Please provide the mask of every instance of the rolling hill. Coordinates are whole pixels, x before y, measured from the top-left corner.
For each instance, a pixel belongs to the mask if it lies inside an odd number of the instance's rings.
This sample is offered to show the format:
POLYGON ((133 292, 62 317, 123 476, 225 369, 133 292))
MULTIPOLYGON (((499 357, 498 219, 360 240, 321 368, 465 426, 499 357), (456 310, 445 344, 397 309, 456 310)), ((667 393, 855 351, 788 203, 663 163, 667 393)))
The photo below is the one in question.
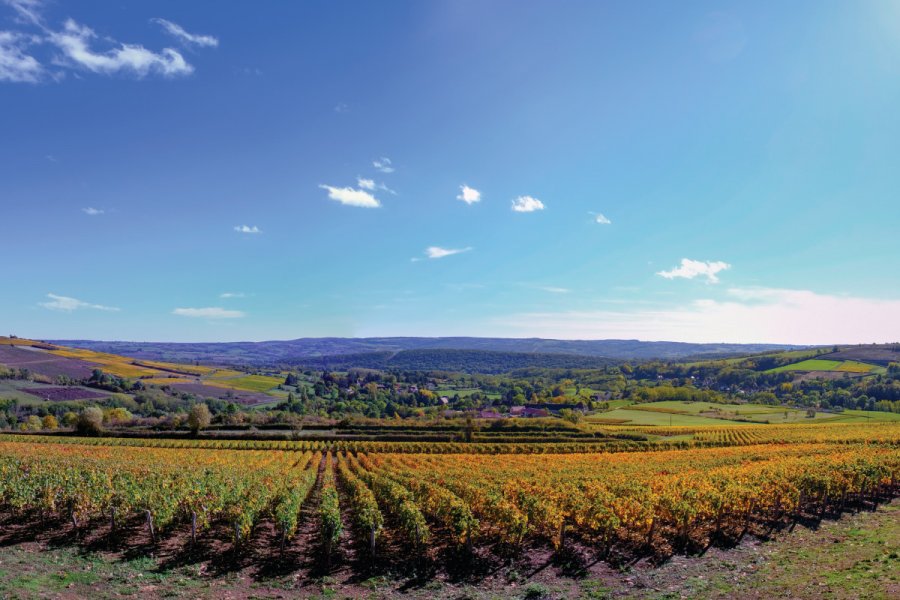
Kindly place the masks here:
MULTIPOLYGON (((150 360, 241 365, 302 364, 312 359, 327 361, 334 357, 356 355, 371 360, 371 353, 397 353, 405 351, 463 350, 541 355, 573 355, 618 360, 646 360, 653 359, 674 360, 695 356, 708 358, 788 349, 801 347, 773 344, 703 344, 659 341, 649 342, 634 340, 562 340, 531 338, 425 337, 386 337, 382 338, 305 338, 283 341, 210 343, 174 343, 73 340, 52 342, 68 346, 150 360)), ((536 357, 531 366, 541 366, 536 357)))

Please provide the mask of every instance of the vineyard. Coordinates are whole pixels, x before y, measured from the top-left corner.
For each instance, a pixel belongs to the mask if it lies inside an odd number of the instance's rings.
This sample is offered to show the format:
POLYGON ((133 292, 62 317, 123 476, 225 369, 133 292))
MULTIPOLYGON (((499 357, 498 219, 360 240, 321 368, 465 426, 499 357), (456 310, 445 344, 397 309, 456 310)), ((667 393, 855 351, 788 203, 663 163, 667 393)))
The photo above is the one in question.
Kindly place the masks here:
POLYGON ((282 557, 295 543, 300 526, 316 532, 318 552, 327 563, 349 543, 375 556, 391 541, 407 549, 405 558, 426 559, 441 547, 474 556, 502 548, 514 552, 539 546, 553 552, 582 548, 608 558, 642 555, 665 556, 739 538, 747 534, 787 526, 799 520, 839 516, 843 511, 870 508, 897 495, 900 460, 898 426, 822 426, 719 429, 694 432, 696 446, 683 448, 668 444, 627 448, 628 452, 591 449, 547 453, 557 445, 496 444, 516 452, 492 453, 480 443, 469 453, 461 443, 424 453, 419 443, 232 442, 5 436, 0 443, 0 503, 3 511, 42 523, 51 518, 77 533, 89 530, 109 535, 147 538, 152 545, 173 537, 193 546, 202 536, 226 533, 232 548, 239 552, 249 540, 271 530, 272 557, 282 557))

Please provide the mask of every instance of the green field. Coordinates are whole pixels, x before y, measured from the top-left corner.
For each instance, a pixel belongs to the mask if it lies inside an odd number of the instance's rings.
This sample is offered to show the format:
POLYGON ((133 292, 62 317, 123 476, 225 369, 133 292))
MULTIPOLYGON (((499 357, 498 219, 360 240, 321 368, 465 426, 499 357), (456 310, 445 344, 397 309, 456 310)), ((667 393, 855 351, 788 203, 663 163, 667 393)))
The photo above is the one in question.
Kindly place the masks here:
POLYGON ((468 388, 460 389, 444 388, 442 389, 437 389, 433 392, 439 396, 445 396, 452 398, 457 395, 462 399, 470 396, 476 393, 484 393, 489 399, 499 399, 502 395, 498 393, 482 392, 484 391, 478 388, 468 388))
POLYGON ((284 379, 277 377, 258 375, 246 375, 246 376, 223 379, 208 379, 203 381, 203 383, 215 386, 255 392, 266 392, 284 382, 284 379))
POLYGON ((766 373, 772 373, 796 371, 804 372, 817 371, 831 371, 861 374, 883 372, 883 368, 878 366, 862 362, 850 360, 843 361, 824 359, 810 359, 767 370, 766 373))
POLYGON ((818 359, 808 359, 803 361, 771 369, 765 372, 772 373, 791 371, 828 371, 837 370, 842 363, 841 361, 818 359))
POLYGON ((721 404, 701 402, 662 401, 635 405, 630 408, 619 408, 587 417, 588 422, 595 421, 601 423, 607 419, 627 421, 628 425, 685 426, 744 424, 749 420, 755 423, 770 423, 774 424, 819 422, 826 421, 853 422, 875 422, 900 420, 900 416, 889 413, 865 411, 845 411, 841 414, 819 411, 811 418, 807 416, 806 408, 788 408, 781 406, 754 404, 721 404))
POLYGON ((43 402, 41 399, 31 394, 26 393, 16 388, 33 387, 40 387, 36 384, 30 384, 20 381, 10 381, 0 380, 0 399, 5 399, 16 400, 20 406, 37 406, 43 402))
POLYGON ((888 422, 900 422, 900 414, 880 411, 845 410, 840 413, 834 413, 831 417, 830 422, 849 423, 865 423, 888 422))
MULTIPOLYGON (((598 414, 593 417, 601 422, 607 419, 626 421, 622 424, 633 425, 666 426, 704 426, 740 425, 747 424, 735 421, 712 418, 689 414, 678 414, 621 408, 598 414)), ((586 421, 590 422, 592 417, 587 417, 586 421)))

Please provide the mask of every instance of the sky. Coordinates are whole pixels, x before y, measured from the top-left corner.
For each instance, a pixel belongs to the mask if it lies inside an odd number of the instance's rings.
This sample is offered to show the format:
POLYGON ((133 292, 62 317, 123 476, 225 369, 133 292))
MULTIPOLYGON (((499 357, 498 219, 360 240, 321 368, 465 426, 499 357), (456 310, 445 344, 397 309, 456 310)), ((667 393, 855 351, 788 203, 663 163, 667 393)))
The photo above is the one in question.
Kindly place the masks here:
POLYGON ((328 336, 485 336, 816 344, 900 341, 900 4, 893 2, 657 2, 549 1, 233 2, 0 0, 0 331, 33 338, 169 341, 236 341, 328 336))

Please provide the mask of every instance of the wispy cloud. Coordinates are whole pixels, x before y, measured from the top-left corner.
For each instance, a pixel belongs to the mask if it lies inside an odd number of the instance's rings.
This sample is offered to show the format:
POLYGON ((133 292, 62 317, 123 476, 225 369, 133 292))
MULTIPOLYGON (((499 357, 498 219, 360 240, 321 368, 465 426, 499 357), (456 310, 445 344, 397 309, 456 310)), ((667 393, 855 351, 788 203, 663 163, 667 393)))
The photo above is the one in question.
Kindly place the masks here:
POLYGON ((479 202, 481 199, 481 193, 480 191, 465 184, 460 186, 460 193, 456 198, 470 205, 479 202))
POLYGON ((37 59, 25 52, 32 38, 14 32, 6 31, 0 31, 0 81, 34 83, 40 81, 44 74, 44 69, 37 59))
POLYGON ((520 196, 512 201, 512 210, 516 212, 532 212, 544 210, 545 206, 541 200, 530 196, 520 196))
POLYGON ((186 31, 184 28, 177 24, 162 18, 155 18, 150 21, 159 24, 169 34, 186 44, 201 47, 217 47, 220 41, 215 37, 210 35, 192 34, 186 31))
POLYGON ((379 183, 372 179, 357 177, 357 184, 359 188, 372 191, 377 190, 382 190, 394 195, 397 193, 383 183, 379 183))
POLYGON ((680 265, 668 271, 659 271, 656 274, 667 279, 684 278, 689 279, 693 279, 699 276, 705 276, 708 283, 719 283, 717 273, 731 268, 730 264, 720 261, 700 261, 683 258, 680 265))
POLYGON ((452 249, 433 246, 426 248, 425 253, 429 259, 437 259, 470 251, 473 249, 469 247, 458 249, 452 249))
POLYGON ((341 102, 334 106, 334 112, 339 113, 345 113, 349 112, 350 108, 348 104, 341 102))
POLYGON ((19 22, 37 25, 41 23, 41 18, 40 11, 42 0, 4 0, 4 3, 10 6, 17 14, 19 22))
POLYGON ((92 207, 86 207, 82 208, 82 212, 90 216, 95 216, 100 215, 105 213, 104 209, 99 209, 92 207))
POLYGON ((241 298, 245 298, 246 294, 242 292, 223 292, 219 297, 223 299, 241 298))
POLYGON ((602 224, 607 225, 612 223, 612 221, 604 215, 601 213, 597 213, 595 216, 595 222, 598 224, 602 224))
POLYGON ((568 288, 559 287, 553 286, 537 286, 537 289, 550 293, 559 294, 566 294, 572 291, 568 288))
POLYGON ((358 207, 371 208, 376 208, 382 206, 377 198, 368 192, 362 189, 356 189, 349 187, 337 187, 321 184, 320 188, 327 190, 329 199, 333 200, 345 205, 358 207))
POLYGON ((180 316, 196 318, 219 319, 226 319, 241 318, 245 316, 245 313, 241 311, 225 309, 220 307, 205 307, 201 308, 175 308, 172 312, 172 314, 180 316))
MULTIPOLYGON (((168 77, 191 74, 194 70, 181 53, 172 48, 165 48, 157 52, 138 44, 119 42, 107 36, 99 36, 89 27, 70 18, 65 21, 60 30, 45 24, 42 16, 43 2, 39 0, 0 0, 15 11, 15 21, 24 27, 23 31, 0 31, 0 81, 19 82, 37 82, 48 79, 60 80, 64 78, 67 69, 76 69, 105 74, 130 73, 141 78, 151 73, 168 77), (47 69, 36 56, 27 51, 29 46, 48 44, 60 52, 49 61, 59 69, 47 69)), ((153 19, 184 43, 194 46, 215 46, 219 41, 212 36, 191 34, 178 25, 164 19, 153 19)))
POLYGON ((75 298, 58 295, 48 292, 47 296, 51 301, 38 303, 39 305, 50 310, 69 312, 82 309, 88 309, 104 311, 119 311, 119 308, 89 303, 75 298))
POLYGON ((138 44, 120 44, 113 42, 119 46, 109 50, 100 52, 91 49, 90 44, 98 38, 95 32, 87 26, 80 25, 72 19, 67 19, 61 32, 51 32, 48 39, 63 52, 64 57, 57 60, 58 64, 83 68, 95 73, 113 74, 120 72, 130 72, 141 78, 152 72, 168 77, 193 73, 193 68, 178 51, 171 48, 165 48, 159 53, 149 50, 138 44))
POLYGON ((772 288, 735 288, 727 290, 725 299, 699 299, 684 305, 666 309, 607 311, 572 311, 553 313, 524 313, 497 320, 505 332, 524 337, 542 337, 566 339, 630 339, 744 343, 757 342, 818 345, 825 344, 887 343, 900 339, 900 299, 884 299, 822 294, 813 291, 772 288))
POLYGON ((256 226, 240 225, 233 228, 236 232, 247 234, 258 234, 263 232, 256 226))
POLYGON ((385 157, 381 157, 381 158, 374 160, 372 164, 375 169, 383 173, 393 173, 395 170, 390 159, 385 157))

